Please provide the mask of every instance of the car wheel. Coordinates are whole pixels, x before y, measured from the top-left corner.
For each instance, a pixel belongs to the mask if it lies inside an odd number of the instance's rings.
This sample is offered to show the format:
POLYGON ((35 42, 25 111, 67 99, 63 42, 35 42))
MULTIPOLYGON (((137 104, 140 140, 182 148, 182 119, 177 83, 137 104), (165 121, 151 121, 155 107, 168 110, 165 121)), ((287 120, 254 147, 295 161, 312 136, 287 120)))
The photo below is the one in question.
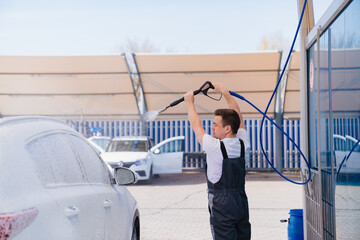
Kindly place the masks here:
POLYGON ((139 240, 138 237, 136 226, 134 224, 131 238, 131 240, 139 240))
POLYGON ((147 183, 145 184, 151 184, 152 183, 153 175, 153 167, 151 166, 150 170, 149 179, 148 178, 145 182, 147 183))

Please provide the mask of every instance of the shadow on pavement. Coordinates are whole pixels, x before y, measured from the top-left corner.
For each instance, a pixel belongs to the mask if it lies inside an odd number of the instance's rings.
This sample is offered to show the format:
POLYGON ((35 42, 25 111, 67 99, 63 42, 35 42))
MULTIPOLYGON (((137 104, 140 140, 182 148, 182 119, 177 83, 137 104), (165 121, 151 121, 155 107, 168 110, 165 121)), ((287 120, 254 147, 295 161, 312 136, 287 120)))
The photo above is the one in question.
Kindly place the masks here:
MULTIPOLYGON (((180 174, 163 174, 156 178, 153 178, 152 183, 148 184, 144 182, 140 181, 133 186, 141 185, 142 186, 161 186, 182 185, 205 184, 206 180, 205 173, 203 172, 184 172, 180 174)), ((274 172, 247 172, 246 177, 246 181, 287 181, 274 172)), ((283 173, 283 175, 290 179, 294 181, 300 182, 301 180, 299 172, 291 172, 287 173, 283 173)))

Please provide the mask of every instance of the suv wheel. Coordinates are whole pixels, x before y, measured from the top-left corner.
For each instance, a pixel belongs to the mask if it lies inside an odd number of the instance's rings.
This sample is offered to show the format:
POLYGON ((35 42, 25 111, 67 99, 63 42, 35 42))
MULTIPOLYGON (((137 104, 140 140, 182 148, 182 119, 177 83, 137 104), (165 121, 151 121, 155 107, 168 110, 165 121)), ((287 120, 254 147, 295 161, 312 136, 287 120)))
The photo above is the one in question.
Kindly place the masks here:
POLYGON ((151 184, 152 183, 153 175, 153 167, 151 166, 150 170, 149 179, 145 180, 146 184, 151 184))

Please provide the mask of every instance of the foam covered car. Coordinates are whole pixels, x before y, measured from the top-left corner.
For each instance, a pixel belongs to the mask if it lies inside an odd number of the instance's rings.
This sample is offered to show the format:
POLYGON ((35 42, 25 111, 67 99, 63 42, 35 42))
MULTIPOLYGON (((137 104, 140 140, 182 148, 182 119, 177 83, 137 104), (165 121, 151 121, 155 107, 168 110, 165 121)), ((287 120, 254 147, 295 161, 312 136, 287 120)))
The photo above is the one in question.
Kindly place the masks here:
POLYGON ((0 119, 0 239, 110 239, 139 239, 140 229, 139 213, 136 200, 132 196, 124 185, 136 182, 136 174, 127 168, 116 168, 113 176, 104 162, 88 141, 62 121, 50 118, 40 117, 15 117, 0 119))

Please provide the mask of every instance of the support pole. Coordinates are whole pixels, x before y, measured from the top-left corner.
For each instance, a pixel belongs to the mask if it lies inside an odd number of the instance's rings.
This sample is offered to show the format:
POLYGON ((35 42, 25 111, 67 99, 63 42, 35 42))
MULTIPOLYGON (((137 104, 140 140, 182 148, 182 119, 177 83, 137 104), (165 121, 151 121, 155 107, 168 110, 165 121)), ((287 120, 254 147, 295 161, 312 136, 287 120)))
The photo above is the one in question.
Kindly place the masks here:
POLYGON ((320 128, 320 111, 321 113, 320 104, 320 89, 321 91, 320 82, 320 39, 321 27, 320 25, 317 29, 317 54, 316 52, 317 58, 317 77, 316 81, 317 85, 316 87, 317 93, 317 140, 318 151, 317 153, 318 165, 318 172, 319 172, 318 176, 319 180, 318 179, 319 184, 318 189, 319 198, 320 212, 320 232, 322 240, 324 235, 323 220, 323 210, 322 183, 322 174, 321 153, 321 144, 320 133, 321 135, 320 128))
MULTIPOLYGON (((286 68, 282 79, 281 80, 280 86, 277 91, 275 106, 275 123, 283 129, 284 112, 284 108, 286 95, 286 91, 288 76, 292 58, 291 54, 289 61, 289 62, 286 68)), ((275 134, 276 142, 276 157, 277 169, 282 172, 283 168, 284 165, 285 167, 285 161, 289 159, 287 157, 285 154, 287 153, 284 151, 283 144, 284 146, 283 141, 284 138, 282 133, 278 131, 277 130, 275 134)))
MULTIPOLYGON (((288 71, 283 75, 283 79, 281 79, 280 87, 277 90, 275 101, 275 122, 282 130, 283 128, 283 113, 284 107, 283 109, 285 97, 286 82, 285 81, 285 86, 284 88, 284 83, 282 80, 287 78, 288 71)), ((283 171, 283 168, 285 156, 283 156, 283 135, 279 130, 275 131, 275 166, 278 171, 281 172, 283 171)), ((282 56, 282 51, 280 55, 279 67, 278 78, 276 79, 279 79, 281 68, 282 60, 281 62, 282 56)), ((290 65, 289 63, 288 66, 290 65)))
POLYGON ((133 53, 131 56, 132 59, 127 58, 126 54, 124 52, 122 55, 125 61, 128 71, 130 79, 132 84, 134 95, 136 100, 140 118, 140 130, 139 134, 143 136, 147 136, 147 123, 142 116, 147 112, 147 106, 145 98, 141 80, 137 65, 136 66, 135 56, 133 53), (128 62, 131 60, 131 63, 128 62))
MULTIPOLYGON (((283 158, 283 134, 278 130, 276 131, 275 132, 275 163, 276 169, 280 172, 284 171, 283 170, 283 165, 285 157, 285 155, 283 158)), ((275 122, 282 130, 283 128, 283 113, 275 113, 275 122)))
MULTIPOLYGON (((314 26, 314 19, 313 0, 307 0, 307 6, 306 6, 300 30, 300 95, 300 140, 300 144, 301 150, 306 158, 309 159, 309 152, 308 143, 309 139, 308 132, 308 98, 307 63, 307 56, 305 44, 306 38, 309 33, 314 26)), ((304 185, 302 193, 302 200, 304 208, 303 215, 304 239, 307 240, 307 229, 308 227, 307 220, 309 216, 307 216, 307 208, 305 192, 308 185, 304 185)), ((304 161, 300 161, 301 172, 300 173, 304 177, 301 179, 307 179, 306 173, 307 174, 311 175, 311 172, 307 173, 307 167, 304 161)), ((304 0, 298 0, 298 14, 300 18, 302 7, 304 3, 304 0)))

